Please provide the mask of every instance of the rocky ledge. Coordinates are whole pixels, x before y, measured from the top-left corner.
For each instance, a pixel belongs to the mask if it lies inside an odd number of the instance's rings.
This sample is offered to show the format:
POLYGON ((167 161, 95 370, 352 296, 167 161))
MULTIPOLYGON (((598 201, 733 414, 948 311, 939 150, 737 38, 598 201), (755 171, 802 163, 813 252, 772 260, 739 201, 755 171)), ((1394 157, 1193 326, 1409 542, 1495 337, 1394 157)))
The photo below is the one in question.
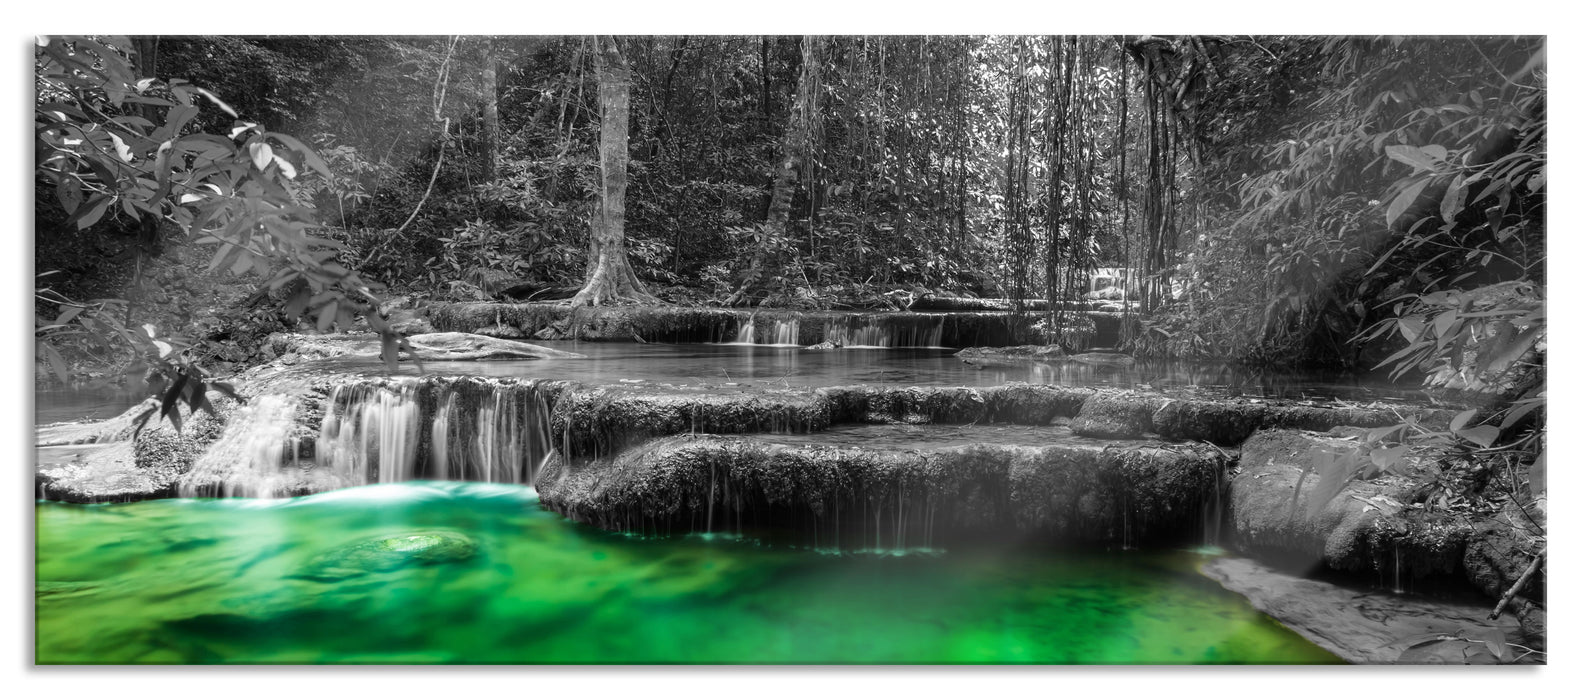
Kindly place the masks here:
POLYGON ((719 530, 789 534, 809 544, 854 544, 876 547, 930 546, 963 539, 1056 544, 1112 545, 1179 543, 1200 537, 1218 502, 1219 479, 1230 457, 1212 448, 1144 443, 1121 445, 1079 440, 1035 445, 970 443, 951 446, 899 449, 788 443, 773 436, 736 437, 688 435, 656 439, 609 458, 576 463, 555 456, 539 475, 538 489, 543 505, 572 519, 606 529, 651 533, 705 532, 719 530))

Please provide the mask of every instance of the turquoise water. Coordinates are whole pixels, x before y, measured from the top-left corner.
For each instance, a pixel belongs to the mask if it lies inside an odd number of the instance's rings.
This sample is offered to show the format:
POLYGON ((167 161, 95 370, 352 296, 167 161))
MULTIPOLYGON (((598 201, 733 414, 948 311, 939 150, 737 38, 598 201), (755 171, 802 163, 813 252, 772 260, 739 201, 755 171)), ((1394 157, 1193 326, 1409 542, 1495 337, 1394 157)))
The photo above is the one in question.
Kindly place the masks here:
POLYGON ((639 538, 587 528, 540 509, 533 490, 519 486, 442 482, 415 482, 350 489, 290 500, 179 499, 96 506, 36 503, 36 661, 45 664, 280 663, 808 663, 812 664, 1055 663, 1067 664, 1338 663, 1337 659, 1261 614, 1195 571, 1208 555, 1183 551, 1086 553, 997 550, 832 553, 765 545, 726 537, 639 538))

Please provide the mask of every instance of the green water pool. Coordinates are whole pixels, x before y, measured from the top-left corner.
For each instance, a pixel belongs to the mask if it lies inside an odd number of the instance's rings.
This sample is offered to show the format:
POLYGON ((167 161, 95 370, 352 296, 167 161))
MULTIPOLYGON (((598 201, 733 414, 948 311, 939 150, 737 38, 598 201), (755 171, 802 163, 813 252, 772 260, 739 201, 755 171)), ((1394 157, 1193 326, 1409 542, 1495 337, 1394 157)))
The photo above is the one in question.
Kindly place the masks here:
POLYGON ((185 499, 94 506, 36 503, 36 662, 43 664, 803 663, 838 664, 1052 663, 1057 664, 1339 663, 1339 659, 1272 621, 1195 571, 1208 554, 1189 552, 1052 553, 1004 550, 829 553, 722 537, 636 538, 587 528, 540 509, 533 490, 518 486, 436 482, 361 487, 291 500, 185 499))

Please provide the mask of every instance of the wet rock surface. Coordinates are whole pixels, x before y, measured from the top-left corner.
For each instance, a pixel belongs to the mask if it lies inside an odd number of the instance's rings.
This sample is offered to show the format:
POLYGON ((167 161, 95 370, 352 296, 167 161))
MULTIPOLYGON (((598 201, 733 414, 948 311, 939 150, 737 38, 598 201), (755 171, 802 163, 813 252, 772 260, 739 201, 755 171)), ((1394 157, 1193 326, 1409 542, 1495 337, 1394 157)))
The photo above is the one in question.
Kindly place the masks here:
POLYGON ((1234 592, 1246 597, 1257 609, 1353 664, 1455 664, 1542 663, 1543 657, 1512 645, 1533 648, 1544 641, 1523 632, 1509 615, 1493 622, 1487 619, 1490 608, 1464 601, 1434 600, 1396 595, 1389 592, 1335 584, 1287 573, 1244 558, 1222 556, 1204 565, 1201 571, 1234 592))
MULTIPOLYGON (((72 446, 41 446, 35 468, 35 487, 39 498, 80 503, 124 502, 176 496, 176 483, 222 429, 231 404, 223 400, 216 405, 222 416, 217 418, 205 412, 192 414, 180 409, 185 417, 182 431, 178 432, 167 423, 156 425, 152 420, 133 440, 128 429, 114 433, 118 439, 72 446)), ((106 422, 116 426, 124 421, 118 418, 106 422)))
POLYGON ((1353 448, 1356 442, 1341 437, 1288 430, 1261 431, 1242 444, 1240 471, 1230 482, 1230 498, 1237 543, 1244 550, 1265 553, 1280 560, 1324 565, 1342 571, 1401 571, 1413 578, 1453 575, 1459 567, 1462 548, 1470 534, 1466 524, 1453 517, 1409 509, 1411 482, 1401 476, 1351 482, 1330 499, 1320 492, 1318 470, 1327 455, 1340 455, 1353 448), (1303 469, 1316 472, 1303 477, 1303 469))
POLYGON ((1176 446, 1117 446, 1070 443, 1024 446, 975 443, 914 449, 879 449, 779 443, 772 435, 746 438, 700 435, 655 439, 612 458, 577 463, 556 457, 540 474, 538 489, 543 505, 567 517, 602 528, 665 533, 735 529, 772 532, 788 530, 826 542, 872 542, 884 546, 928 545, 957 538, 1028 537, 1043 543, 1114 544, 1171 541, 1200 534, 1228 457, 1215 450, 1176 446))
POLYGON ((1167 400, 1164 396, 1134 392, 1096 392, 1084 402, 1079 412, 1071 423, 1072 431, 1079 435, 1106 438, 1137 438, 1154 432, 1152 416, 1167 400))
POLYGON ((979 367, 1008 366, 1032 362, 1062 362, 1066 360, 1066 353, 1059 346, 1049 345, 1023 345, 1004 347, 973 347, 960 350, 954 355, 968 364, 979 367))

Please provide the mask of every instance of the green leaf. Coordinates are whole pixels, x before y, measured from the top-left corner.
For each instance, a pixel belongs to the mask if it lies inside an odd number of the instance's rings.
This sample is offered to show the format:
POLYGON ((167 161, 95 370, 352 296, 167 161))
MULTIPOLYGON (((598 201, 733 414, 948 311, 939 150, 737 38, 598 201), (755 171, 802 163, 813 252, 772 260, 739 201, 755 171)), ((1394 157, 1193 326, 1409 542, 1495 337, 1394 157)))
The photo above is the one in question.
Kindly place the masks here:
POLYGON ((336 319, 339 304, 338 301, 330 301, 318 310, 316 327, 320 333, 324 333, 328 331, 336 319))
POLYGON ((188 380, 186 373, 178 372, 176 378, 164 395, 161 402, 160 411, 161 417, 170 417, 173 412, 177 416, 171 421, 179 426, 179 404, 177 403, 188 380))
POLYGON ((1442 340, 1446 337, 1458 316, 1456 310, 1448 310, 1437 314, 1433 322, 1433 326, 1436 337, 1442 340))
POLYGON ((1309 517, 1316 517, 1324 508, 1345 486, 1355 474, 1359 465, 1352 459, 1353 455, 1348 454, 1344 455, 1328 451, 1322 451, 1315 455, 1315 470, 1320 474, 1320 480, 1309 494, 1307 509, 1309 517))
POLYGON ((1451 422, 1449 426, 1450 430, 1455 431, 1460 429, 1478 413, 1478 409, 1469 409, 1456 415, 1451 422))
POLYGON ((110 195, 100 194, 93 197, 70 216, 67 219, 65 223, 69 224, 74 222, 79 230, 85 230, 98 222, 103 216, 112 200, 110 195))
POLYGON ((273 159, 273 151, 269 145, 261 141, 257 141, 248 145, 251 160, 254 166, 260 171, 264 171, 273 159))
POLYGON ((1405 187, 1392 201, 1388 208, 1386 215, 1386 224, 1393 226, 1398 218, 1411 207, 1428 183, 1429 179, 1425 177, 1420 179, 1405 187))
POLYGON ((1499 428, 1502 433, 1515 425, 1524 417, 1538 408, 1545 405, 1546 402, 1542 400, 1531 400, 1518 403, 1510 408, 1505 418, 1501 423, 1499 428))
POLYGON ((1457 175, 1451 182, 1442 198, 1440 211, 1442 220, 1448 224, 1453 223, 1465 205, 1466 195, 1466 185, 1464 175, 1457 175))
POLYGON ((1424 149, 1407 145, 1392 145, 1385 148, 1386 155, 1391 159, 1411 166, 1417 171, 1434 171, 1443 160, 1445 149, 1437 146, 1427 147, 1436 149, 1439 156, 1437 159, 1424 149))
POLYGON ((1490 425, 1481 425, 1476 427, 1453 431, 1457 435, 1484 448, 1490 447, 1500 436, 1500 429, 1490 425))
POLYGON ((1546 455, 1546 449, 1541 451, 1533 463, 1529 467, 1529 484, 1532 495, 1536 496, 1547 491, 1546 455))
POLYGON ((192 90, 197 92, 205 97, 215 104, 221 110, 233 118, 238 118, 238 114, 235 110, 213 93, 203 88, 195 86, 190 86, 192 90))
POLYGON ((70 385, 70 375, 68 367, 63 358, 53 346, 46 342, 41 342, 39 346, 56 376, 60 380, 62 384, 70 385))
POLYGON ((109 136, 113 141, 115 153, 124 162, 130 163, 133 159, 133 155, 130 149, 118 135, 109 131, 109 136))

